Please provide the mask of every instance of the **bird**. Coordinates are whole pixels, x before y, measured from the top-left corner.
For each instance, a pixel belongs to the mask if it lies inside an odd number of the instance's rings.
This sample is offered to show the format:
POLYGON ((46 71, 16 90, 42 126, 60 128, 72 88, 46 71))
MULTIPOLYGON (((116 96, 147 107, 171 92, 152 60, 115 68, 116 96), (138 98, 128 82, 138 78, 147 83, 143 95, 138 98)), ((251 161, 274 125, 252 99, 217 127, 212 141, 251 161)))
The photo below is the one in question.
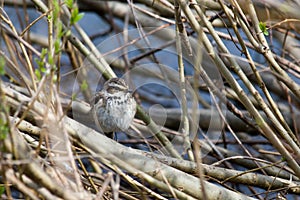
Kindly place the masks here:
POLYGON ((93 118, 98 129, 104 133, 107 136, 114 139, 114 132, 119 131, 126 131, 129 127, 133 120, 136 112, 136 102, 129 88, 124 79, 120 78, 111 78, 105 82, 102 90, 96 93, 91 103, 92 105, 91 111, 92 111, 93 118))

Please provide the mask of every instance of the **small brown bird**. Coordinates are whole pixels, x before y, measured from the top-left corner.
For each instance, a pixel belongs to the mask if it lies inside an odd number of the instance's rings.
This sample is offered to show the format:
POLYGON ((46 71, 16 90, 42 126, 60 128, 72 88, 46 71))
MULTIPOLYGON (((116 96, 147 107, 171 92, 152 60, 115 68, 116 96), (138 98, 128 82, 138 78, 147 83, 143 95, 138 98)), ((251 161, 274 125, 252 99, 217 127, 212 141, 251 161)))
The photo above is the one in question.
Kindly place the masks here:
POLYGON ((106 81, 102 90, 96 94, 93 100, 92 105, 92 110, 93 117, 95 121, 96 126, 102 131, 110 138, 114 138, 114 131, 124 131, 128 129, 135 115, 136 111, 136 102, 132 96, 128 86, 124 80, 120 78, 112 78, 106 81))

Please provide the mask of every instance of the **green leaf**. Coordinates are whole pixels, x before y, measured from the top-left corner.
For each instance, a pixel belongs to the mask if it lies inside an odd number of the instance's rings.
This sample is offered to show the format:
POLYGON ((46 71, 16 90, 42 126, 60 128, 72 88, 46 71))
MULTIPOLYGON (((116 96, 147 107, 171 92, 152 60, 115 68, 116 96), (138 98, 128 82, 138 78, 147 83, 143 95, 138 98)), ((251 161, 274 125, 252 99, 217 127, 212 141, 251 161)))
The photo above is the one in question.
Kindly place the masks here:
POLYGON ((60 40, 58 39, 56 39, 54 43, 55 50, 55 54, 57 54, 61 51, 60 46, 60 40))
POLYGON ((4 140, 7 136, 9 133, 9 128, 8 123, 1 118, 0 119, 0 140, 4 140))
POLYGON ((53 8, 54 6, 53 11, 53 16, 54 22, 56 22, 58 18, 60 10, 60 6, 57 0, 55 1, 53 1, 53 8))
POLYGON ((53 71, 57 71, 58 69, 56 65, 53 65, 51 69, 53 71))
POLYGON ((73 10, 72 14, 75 16, 78 15, 79 11, 78 7, 74 7, 73 10))
POLYGON ((84 80, 81 85, 81 90, 83 91, 87 90, 88 86, 87 82, 88 81, 84 80))
POLYGON ((77 7, 75 7, 71 12, 71 17, 70 21, 71 19, 71 24, 75 24, 72 22, 74 22, 74 18, 78 15, 78 11, 79 12, 77 7))
POLYGON ((57 74, 54 74, 52 79, 54 83, 56 83, 58 79, 57 74))
POLYGON ((74 95, 73 93, 71 99, 74 100, 76 99, 77 95, 75 92, 74 95))
POLYGON ((0 56, 0 75, 4 75, 5 73, 5 66, 6 62, 4 57, 2 56, 0 56))
POLYGON ((47 71, 45 67, 41 67, 39 70, 40 72, 45 73, 47 72, 45 71, 47 71))
POLYGON ((259 26, 260 30, 264 33, 264 35, 268 36, 269 34, 268 29, 266 23, 262 22, 259 22, 259 26))
POLYGON ((61 21, 60 20, 57 24, 57 28, 58 36, 59 38, 63 37, 65 32, 63 30, 63 26, 61 21))
POLYGON ((0 187, 0 195, 3 195, 5 191, 5 188, 2 184, 0 187))
POLYGON ((84 13, 79 13, 78 7, 74 7, 71 13, 71 15, 70 24, 73 25, 79 21, 84 15, 84 13))
POLYGON ((39 69, 35 69, 35 74, 38 80, 41 80, 41 73, 39 69))
POLYGON ((74 24, 81 20, 84 16, 84 13, 79 13, 74 19, 74 24))
POLYGON ((71 31, 69 30, 67 30, 66 35, 67 37, 71 35, 71 31))
POLYGON ((1 124, 0 129, 0 140, 2 140, 6 139, 7 136, 9 132, 9 130, 8 126, 2 126, 1 124))
POLYGON ((44 58, 47 53, 48 49, 47 51, 47 48, 43 48, 41 52, 41 58, 44 58))
POLYGON ((71 9, 72 9, 73 5, 73 0, 66 0, 64 1, 68 8, 71 9))

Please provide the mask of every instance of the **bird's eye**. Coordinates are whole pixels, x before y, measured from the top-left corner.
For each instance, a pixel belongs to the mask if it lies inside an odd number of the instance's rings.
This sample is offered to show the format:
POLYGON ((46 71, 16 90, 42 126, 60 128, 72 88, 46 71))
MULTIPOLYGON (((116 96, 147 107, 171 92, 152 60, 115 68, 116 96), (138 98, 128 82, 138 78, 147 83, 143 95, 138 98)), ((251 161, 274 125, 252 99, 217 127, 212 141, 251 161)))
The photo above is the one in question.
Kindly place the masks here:
POLYGON ((112 94, 116 92, 116 89, 113 87, 109 87, 107 90, 108 93, 112 94))

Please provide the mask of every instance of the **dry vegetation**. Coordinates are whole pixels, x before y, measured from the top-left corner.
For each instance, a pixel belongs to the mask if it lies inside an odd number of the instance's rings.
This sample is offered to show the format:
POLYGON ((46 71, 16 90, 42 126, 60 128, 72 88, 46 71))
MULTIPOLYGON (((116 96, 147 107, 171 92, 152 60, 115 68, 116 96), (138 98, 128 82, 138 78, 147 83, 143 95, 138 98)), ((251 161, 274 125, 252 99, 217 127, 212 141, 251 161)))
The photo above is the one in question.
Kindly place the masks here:
POLYGON ((79 0, 77 5, 70 0, 58 0, 45 2, 38 0, 1 0, 0 25, 1 41, 0 60, 0 107, 1 183, 0 187, 1 199, 221 199, 268 199, 283 198, 296 199, 300 192, 300 168, 299 111, 300 103, 299 32, 300 6, 298 1, 287 0, 282 3, 272 0, 261 1, 241 0, 216 1, 210 0, 187 1, 182 0, 108 1, 79 0), (138 78, 141 87, 149 79, 158 82, 178 83, 169 90, 178 92, 179 107, 172 106, 173 97, 163 92, 140 88, 134 93, 139 105, 133 127, 125 134, 119 133, 117 140, 112 140, 93 129, 93 121, 88 114, 90 107, 88 103, 92 97, 101 75, 106 79, 116 76, 116 72, 120 76, 127 73, 127 81, 136 86, 138 78), (93 34, 86 31, 82 13, 96 14, 90 20, 102 20, 103 29, 97 27, 93 34), (174 72, 165 67, 168 57, 158 55, 166 49, 174 52, 173 63, 178 63, 174 72), (102 38, 109 38, 110 51, 95 47, 95 40, 102 38), (170 107, 156 107, 149 115, 145 105, 152 105, 161 103, 170 107), (40 22, 45 35, 34 31, 40 22), (121 31, 122 41, 112 37, 121 31), (143 63, 152 63, 153 67, 138 67, 143 63), (160 127, 157 123, 163 121, 165 115, 167 120, 160 127), (184 60, 189 58, 192 65, 188 66, 184 60), (125 32, 137 26, 138 30, 125 32))

